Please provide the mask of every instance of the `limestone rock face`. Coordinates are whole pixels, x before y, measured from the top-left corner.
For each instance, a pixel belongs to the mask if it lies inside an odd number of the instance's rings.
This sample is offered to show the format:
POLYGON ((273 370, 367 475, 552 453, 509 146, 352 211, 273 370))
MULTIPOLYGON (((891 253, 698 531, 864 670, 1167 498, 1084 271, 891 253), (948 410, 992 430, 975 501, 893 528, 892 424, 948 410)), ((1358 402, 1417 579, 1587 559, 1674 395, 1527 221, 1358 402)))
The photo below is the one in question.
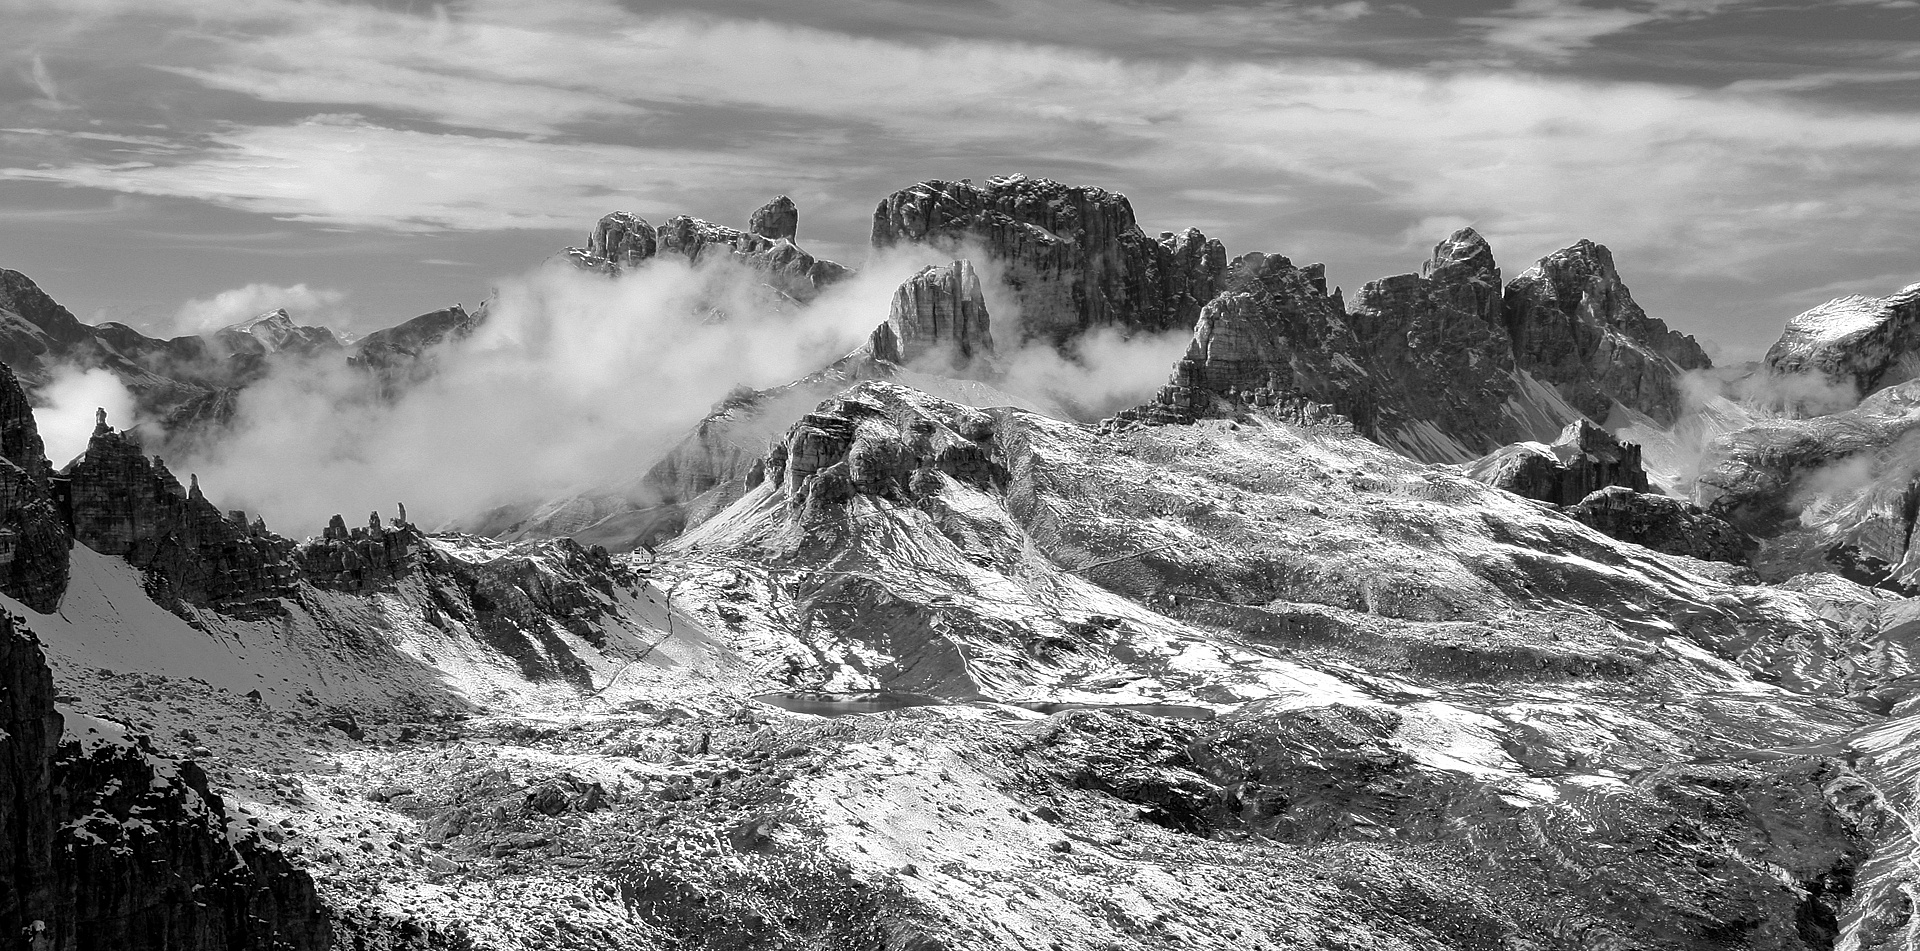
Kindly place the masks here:
POLYGON ((359 593, 368 593, 382 589, 418 570, 423 537, 419 530, 404 520, 404 514, 389 526, 383 526, 377 513, 370 513, 368 526, 349 529, 341 515, 334 515, 321 536, 308 539, 294 554, 293 563, 298 566, 301 578, 317 587, 359 593))
POLYGON ((84 455, 58 479, 68 501, 75 538, 100 553, 120 556, 162 583, 161 601, 173 598, 197 604, 239 608, 289 594, 294 574, 286 561, 292 542, 268 532, 261 520, 248 521, 243 512, 223 513, 202 494, 196 481, 185 489, 158 458, 149 459, 137 442, 100 422, 84 455))
POLYGON ((755 210, 749 220, 748 232, 772 239, 797 240, 798 210, 791 198, 782 195, 755 210))
POLYGON ((695 264, 723 257, 765 275, 766 283, 778 293, 801 302, 813 299, 826 287, 852 274, 852 269, 810 255, 792 241, 798 214, 791 201, 782 197, 755 212, 751 229, 744 232, 686 215, 675 216, 654 229, 644 219, 627 212, 615 212, 602 217, 585 248, 567 248, 562 252, 576 267, 613 275, 627 272, 660 254, 675 254, 695 264))
POLYGON ((1645 414, 1664 425, 1673 423, 1684 404, 1679 379, 1685 371, 1712 365, 1693 338, 1670 330, 1662 321, 1648 316, 1634 301, 1618 274, 1609 250, 1586 239, 1546 257, 1506 286, 1503 315, 1519 368, 1558 388, 1570 404, 1596 421, 1607 421, 1615 402, 1645 414))
POLYGON ((52 677, 36 638, 11 618, 0 616, 0 853, 8 887, 0 890, 0 932, 14 937, 14 946, 52 951, 90 951, 109 948, 136 951, 226 951, 232 948, 319 951, 332 946, 331 927, 311 879, 229 813, 197 765, 163 758, 143 739, 129 735, 121 725, 85 717, 67 725, 55 706, 52 677))
POLYGON ((1594 492, 1610 486, 1621 486, 1642 494, 1648 489, 1648 479, 1641 461, 1640 446, 1621 443, 1603 429, 1585 420, 1572 423, 1553 444, 1523 443, 1508 446, 1467 466, 1468 475, 1485 483, 1530 498, 1562 506, 1576 504, 1594 492))
MULTIPOLYGON (((1856 295, 1833 300, 1790 319, 1781 338, 1769 349, 1764 361, 1767 371, 1777 377, 1809 376, 1844 391, 1825 398, 1846 403, 1915 376, 1908 356, 1920 347, 1920 282, 1887 297, 1875 298, 1856 295)), ((1816 404, 1786 408, 1819 412, 1846 407, 1816 404)))
POLYGON ((68 582, 71 535, 54 502, 49 481, 50 469, 26 393, 10 369, 0 364, 0 591, 41 612, 55 611, 68 582))
POLYGON ((1596 491, 1565 509, 1567 515, 1607 535, 1665 553, 1744 565, 1758 548, 1758 543, 1725 521, 1684 500, 1666 496, 1637 492, 1626 486, 1611 486, 1596 491))
POLYGON ((628 212, 616 211, 603 216, 598 222, 585 249, 571 248, 566 252, 581 266, 617 274, 653 257, 657 249, 656 231, 646 220, 628 212))
POLYGON ((783 494, 798 523, 806 531, 836 526, 846 518, 846 504, 862 494, 902 503, 928 497, 943 478, 986 489, 1003 483, 1007 474, 992 460, 992 418, 983 413, 944 416, 930 413, 911 390, 893 383, 871 382, 829 400, 795 424, 762 461, 761 477, 783 494))
POLYGON ((1376 402, 1360 361, 1360 342, 1348 324, 1336 297, 1328 293, 1320 266, 1297 267, 1284 256, 1254 252, 1234 259, 1228 271, 1224 290, 1202 309, 1189 350, 1176 366, 1174 378, 1156 397, 1157 410, 1169 419, 1190 419, 1242 406, 1270 406, 1278 402, 1303 398, 1327 404, 1362 427, 1372 424, 1376 402))
POLYGON ((1502 276, 1488 243, 1470 227, 1456 232, 1436 246, 1421 274, 1406 274, 1367 283, 1355 297, 1351 309, 1352 325, 1367 355, 1366 365, 1383 404, 1384 428, 1402 428, 1420 419, 1438 428, 1443 434, 1478 452, 1529 438, 1503 410, 1519 389, 1512 344, 1501 318, 1502 276))
POLYGON ((880 201, 873 218, 872 245, 878 249, 913 243, 957 250, 976 241, 1004 271, 1007 287, 1021 305, 1023 338, 1064 342, 1094 327, 1113 327, 1126 331, 1159 331, 1189 327, 1224 276, 1227 262, 1224 248, 1195 231, 1153 239, 1140 230, 1126 197, 1107 191, 1016 175, 992 179, 987 183, 926 181, 895 193, 880 201))
POLYGON ((993 349, 989 317, 980 282, 971 264, 963 259, 941 267, 928 267, 902 284, 895 292, 884 332, 876 330, 874 345, 875 357, 901 364, 912 363, 933 354, 942 354, 953 367, 964 366, 976 357, 992 355, 993 349))

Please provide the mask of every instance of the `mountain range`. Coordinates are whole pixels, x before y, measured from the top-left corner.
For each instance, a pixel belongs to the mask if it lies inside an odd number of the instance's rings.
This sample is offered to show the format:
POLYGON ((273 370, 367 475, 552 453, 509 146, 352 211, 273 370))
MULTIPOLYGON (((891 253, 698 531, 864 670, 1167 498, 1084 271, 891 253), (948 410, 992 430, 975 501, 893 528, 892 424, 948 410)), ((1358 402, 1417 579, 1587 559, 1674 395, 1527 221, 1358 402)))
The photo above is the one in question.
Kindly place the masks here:
MULTIPOLYGON (((1198 230, 1146 232, 1121 194, 1016 175, 984 182, 921 181, 877 203, 873 255, 915 260, 880 321, 844 354, 781 386, 738 389, 628 472, 419 527, 401 509, 294 539, 213 500, 244 488, 183 482, 161 461, 220 446, 269 384, 318 366, 352 382, 340 400, 396 405, 465 359, 504 305, 452 306, 355 339, 277 311, 210 333, 162 340, 76 319, 19 272, 0 269, 0 668, 6 677, 0 744, 0 929, 29 948, 1158 949, 1895 949, 1915 942, 1916 637, 1920 637, 1920 284, 1886 298, 1846 297, 1790 318, 1763 362, 1728 368, 1635 302, 1609 249, 1581 238, 1506 279, 1489 243, 1469 227, 1442 238, 1416 270, 1345 291, 1277 251, 1230 253, 1198 230), (105 369, 134 395, 135 420, 96 419, 83 455, 49 460, 35 411, 64 369, 105 369), (1097 340, 1185 343, 1127 407, 1108 413, 1070 385, 1021 372, 1031 355, 1094 368, 1097 340)), ((732 291, 696 303, 710 323, 745 305, 801 321, 867 276, 802 250, 797 205, 780 197, 737 230, 681 214, 660 225, 618 210, 544 265, 615 288, 667 265, 725 277, 732 291)))

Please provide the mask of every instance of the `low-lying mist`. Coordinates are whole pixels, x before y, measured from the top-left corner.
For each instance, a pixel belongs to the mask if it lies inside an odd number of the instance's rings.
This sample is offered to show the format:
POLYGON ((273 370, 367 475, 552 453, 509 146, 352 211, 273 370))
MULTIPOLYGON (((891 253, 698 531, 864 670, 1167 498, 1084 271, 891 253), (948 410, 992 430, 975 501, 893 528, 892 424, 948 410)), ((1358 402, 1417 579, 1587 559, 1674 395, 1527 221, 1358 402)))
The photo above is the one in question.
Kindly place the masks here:
MULTIPOLYGON (((895 289, 924 265, 950 261, 957 255, 919 247, 879 256, 805 306, 772 292, 752 269, 724 260, 694 266, 667 254, 614 279, 555 261, 499 284, 474 335, 436 347, 432 374, 388 399, 378 398, 366 372, 333 359, 277 359, 266 377, 241 391, 233 424, 219 437, 176 446, 151 446, 180 475, 195 473, 216 505, 261 514, 276 531, 296 536, 314 533, 336 512, 357 523, 369 510, 390 514, 399 501, 418 524, 434 529, 462 524, 500 506, 536 503, 590 489, 630 484, 733 389, 782 386, 856 349, 885 318, 895 289)), ((1076 415, 1100 415, 1147 398, 1167 377, 1189 338, 1187 332, 1128 340, 1112 334, 1091 334, 1067 357, 1046 346, 1017 348, 1018 334, 995 313, 1000 349, 998 386, 1013 393, 1044 393, 1076 415)), ((63 378, 49 390, 43 426, 56 465, 83 449, 95 406, 107 406, 115 426, 130 426, 132 402, 104 370, 63 378)), ((992 303, 1017 315, 1011 301, 996 291, 992 303)), ((998 289, 999 280, 982 267, 983 282, 998 289)))

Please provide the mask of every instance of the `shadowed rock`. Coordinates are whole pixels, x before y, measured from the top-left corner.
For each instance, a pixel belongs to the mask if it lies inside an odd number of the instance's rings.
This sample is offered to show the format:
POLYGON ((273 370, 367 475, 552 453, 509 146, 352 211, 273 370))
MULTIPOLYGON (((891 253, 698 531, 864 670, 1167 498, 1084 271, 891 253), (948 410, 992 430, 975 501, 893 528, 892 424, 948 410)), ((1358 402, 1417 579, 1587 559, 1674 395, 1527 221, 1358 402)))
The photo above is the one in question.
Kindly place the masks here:
POLYGON ((771 239, 797 240, 798 210, 791 198, 783 195, 755 210, 750 217, 748 231, 771 239))
POLYGON ((55 503, 49 481, 50 469, 27 396, 10 369, 0 364, 0 458, 0 515, 0 590, 39 612, 55 611, 68 583, 71 534, 55 503))
POLYGON ((1547 256, 1506 286, 1503 313, 1518 367, 1557 387, 1570 404, 1596 421, 1606 422, 1616 403, 1645 414, 1664 426, 1672 423, 1684 406, 1679 380, 1685 371, 1712 365, 1693 338, 1668 329, 1664 322, 1648 316, 1633 300, 1606 247, 1584 240, 1547 256))
POLYGON ((1467 466, 1467 473, 1475 479, 1522 496, 1558 505, 1571 505, 1608 486, 1623 486, 1635 492, 1646 492, 1649 483, 1642 464, 1640 446, 1621 443, 1603 429, 1585 420, 1570 424, 1556 441, 1549 445, 1532 442, 1510 445, 1467 466))

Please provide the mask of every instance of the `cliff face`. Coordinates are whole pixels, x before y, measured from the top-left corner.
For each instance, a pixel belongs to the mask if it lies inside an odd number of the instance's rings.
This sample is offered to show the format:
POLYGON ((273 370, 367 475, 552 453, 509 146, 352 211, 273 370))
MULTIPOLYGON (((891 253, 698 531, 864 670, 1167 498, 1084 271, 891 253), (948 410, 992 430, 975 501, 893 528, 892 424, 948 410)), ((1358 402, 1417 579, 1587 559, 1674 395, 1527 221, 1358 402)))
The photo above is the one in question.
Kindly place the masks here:
POLYGON ((67 554, 73 539, 50 493, 48 464, 28 399, 10 368, 0 364, 0 463, 0 591, 39 611, 50 612, 56 608, 69 580, 67 554))
POLYGON ((1118 193, 1016 175, 992 179, 986 183, 926 181, 883 198, 873 215, 872 244, 877 249, 912 243, 954 250, 977 244, 1004 270, 1004 282, 1021 307, 1023 337, 1062 343, 1094 327, 1113 327, 1127 332, 1189 328, 1224 277, 1227 263, 1224 247, 1195 231, 1153 239, 1138 227, 1129 201, 1118 193))
POLYGON ((980 282, 970 262, 962 260, 942 267, 928 267, 899 286, 893 297, 887 322, 872 336, 874 357, 903 365, 919 361, 931 354, 942 354, 950 367, 963 367, 977 357, 991 356, 993 349, 989 315, 980 282))
POLYGON ((1366 365, 1387 412, 1394 417, 1387 425, 1425 420, 1472 451, 1480 451, 1529 438, 1504 410, 1520 391, 1511 341, 1502 320, 1501 272, 1485 239, 1470 228, 1458 231, 1436 246, 1422 273, 1390 277, 1365 284, 1351 305, 1351 322, 1367 355, 1366 365))
POLYGON ((1819 394, 1824 399, 1811 399, 1820 389, 1813 386, 1797 387, 1810 395, 1800 405, 1781 407, 1798 412, 1827 412, 1912 377, 1906 359, 1920 344, 1920 284, 1913 284, 1888 297, 1878 298, 1857 295, 1835 299, 1790 319, 1780 339, 1768 350, 1764 361, 1767 372, 1778 377, 1808 376, 1841 392, 1819 394))
POLYGON ((55 707, 52 676, 35 638, 11 617, 0 616, 0 765, 0 860, 6 863, 9 887, 0 889, 0 934, 16 936, 10 946, 42 951, 321 951, 331 946, 332 933, 310 877, 229 813, 195 764, 165 759, 117 724, 86 717, 67 724, 55 707))
POLYGON ((1301 397, 1328 404, 1363 428, 1371 424, 1377 404, 1362 363, 1360 341, 1348 324, 1337 295, 1328 294, 1321 266, 1297 267, 1282 255, 1252 253, 1234 259, 1227 273, 1224 290, 1202 309, 1187 353, 1176 366, 1173 382, 1161 389, 1149 414, 1155 418, 1190 419, 1249 405, 1264 406, 1301 397))
POLYGON ((1606 422, 1616 401, 1665 425, 1674 422, 1684 405, 1679 379, 1685 371, 1712 365, 1693 338, 1670 330, 1662 321, 1648 316, 1632 299, 1606 247, 1584 240, 1544 258, 1507 286, 1503 314, 1518 366, 1558 388, 1571 404, 1596 421, 1606 422))
POLYGON ((189 488, 183 487, 158 458, 149 459, 134 441, 100 420, 86 452, 62 477, 75 538, 100 553, 121 556, 164 587, 157 596, 232 607, 282 596, 291 591, 293 576, 286 560, 292 543, 267 531, 262 521, 247 522, 243 513, 224 514, 201 494, 197 481, 189 488))

